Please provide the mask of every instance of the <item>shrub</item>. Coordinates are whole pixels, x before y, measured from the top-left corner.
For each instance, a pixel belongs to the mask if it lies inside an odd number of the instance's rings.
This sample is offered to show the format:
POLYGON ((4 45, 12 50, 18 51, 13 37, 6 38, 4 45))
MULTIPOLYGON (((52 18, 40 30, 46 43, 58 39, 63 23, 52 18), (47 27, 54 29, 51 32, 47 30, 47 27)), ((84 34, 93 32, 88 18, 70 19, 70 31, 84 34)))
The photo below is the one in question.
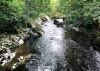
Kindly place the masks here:
POLYGON ((84 26, 84 28, 88 29, 92 29, 93 27, 91 26, 96 26, 96 28, 99 24, 98 25, 98 21, 100 18, 100 1, 96 0, 69 0, 65 1, 65 0, 60 1, 62 2, 60 5, 62 6, 60 8, 64 10, 62 10, 63 12, 62 13, 66 15, 67 19, 67 24, 69 24, 76 25, 80 27, 80 26, 84 26), (64 1, 67 3, 65 4, 63 4, 63 2, 64 1))

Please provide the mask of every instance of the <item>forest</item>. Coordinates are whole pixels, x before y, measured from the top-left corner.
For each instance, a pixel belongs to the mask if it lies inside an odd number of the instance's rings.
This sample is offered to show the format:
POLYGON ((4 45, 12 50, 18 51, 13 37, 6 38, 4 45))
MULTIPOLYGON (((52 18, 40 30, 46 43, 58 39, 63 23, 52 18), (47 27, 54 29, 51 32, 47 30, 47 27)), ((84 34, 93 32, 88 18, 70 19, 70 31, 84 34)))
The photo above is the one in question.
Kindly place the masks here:
POLYGON ((0 71, 51 71, 100 71, 100 1, 98 0, 0 0, 0 71))

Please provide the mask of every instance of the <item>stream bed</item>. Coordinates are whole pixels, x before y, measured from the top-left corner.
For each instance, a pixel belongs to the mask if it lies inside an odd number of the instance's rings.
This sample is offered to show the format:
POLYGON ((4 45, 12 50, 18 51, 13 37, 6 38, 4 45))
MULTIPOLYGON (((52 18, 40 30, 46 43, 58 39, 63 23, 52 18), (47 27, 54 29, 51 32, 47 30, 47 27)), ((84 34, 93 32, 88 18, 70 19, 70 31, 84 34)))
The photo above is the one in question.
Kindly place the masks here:
POLYGON ((52 20, 48 20, 50 21, 44 22, 42 24, 42 28, 44 32, 44 34, 38 39, 33 43, 33 48, 35 48, 39 52, 41 53, 34 54, 33 53, 31 57, 28 61, 25 66, 28 71, 100 71, 100 53, 96 51, 94 51, 92 45, 91 47, 87 47, 81 46, 77 43, 69 38, 67 39, 65 39, 65 33, 64 28, 60 27, 58 27, 55 25, 54 25, 52 20))

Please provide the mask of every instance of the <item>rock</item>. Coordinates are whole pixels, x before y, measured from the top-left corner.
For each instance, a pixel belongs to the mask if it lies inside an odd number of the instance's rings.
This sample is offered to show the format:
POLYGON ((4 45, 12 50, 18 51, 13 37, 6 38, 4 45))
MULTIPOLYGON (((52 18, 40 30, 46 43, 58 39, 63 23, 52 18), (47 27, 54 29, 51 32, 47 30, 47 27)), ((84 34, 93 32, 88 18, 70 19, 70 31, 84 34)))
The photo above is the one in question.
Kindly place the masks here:
POLYGON ((22 39, 20 39, 18 43, 20 44, 18 45, 24 44, 24 40, 22 39))
POLYGON ((10 53, 7 53, 1 54, 0 62, 1 60, 0 66, 3 66, 9 62, 15 57, 15 53, 11 53, 11 50, 10 53))
POLYGON ((20 59, 23 59, 25 57, 21 56, 20 55, 20 59))
POLYGON ((24 58, 25 57, 21 56, 17 59, 20 61, 24 59, 24 58))
POLYGON ((9 48, 5 49, 7 50, 7 53, 11 53, 10 49, 9 48))
POLYGON ((13 59, 14 58, 16 53, 11 53, 10 58, 13 59))
POLYGON ((63 19, 54 19, 54 24, 58 26, 56 27, 63 27, 64 23, 63 19))
POLYGON ((77 27, 72 27, 72 29, 78 32, 79 30, 79 28, 77 27))
POLYGON ((56 19, 59 23, 63 23, 64 22, 63 19, 56 19))
POLYGON ((47 22, 49 19, 49 17, 45 16, 43 16, 39 18, 43 21, 41 22, 47 22))
POLYGON ((10 55, 9 53, 5 53, 5 54, 2 55, 7 59, 10 55))
POLYGON ((4 66, 7 62, 7 60, 6 60, 2 61, 1 67, 2 66, 4 66))
POLYGON ((45 16, 46 19, 49 20, 50 20, 50 17, 49 16, 45 16))
POLYGON ((39 18, 34 21, 39 24, 40 26, 42 22, 43 21, 39 18))
POLYGON ((12 66, 11 70, 14 70, 16 67, 17 63, 16 63, 12 66))

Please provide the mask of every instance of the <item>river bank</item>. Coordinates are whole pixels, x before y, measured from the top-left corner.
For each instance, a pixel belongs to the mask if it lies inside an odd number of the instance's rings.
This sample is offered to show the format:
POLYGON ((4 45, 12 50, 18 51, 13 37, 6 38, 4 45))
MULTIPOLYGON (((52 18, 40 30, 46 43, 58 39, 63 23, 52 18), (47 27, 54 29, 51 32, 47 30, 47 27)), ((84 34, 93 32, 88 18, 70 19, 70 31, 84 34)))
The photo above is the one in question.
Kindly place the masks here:
POLYGON ((33 44, 30 44, 37 39, 37 38, 41 36, 43 32, 40 26, 36 24, 38 23, 34 22, 30 23, 33 25, 29 25, 32 27, 28 27, 21 30, 20 31, 18 34, 7 34, 9 33, 2 34, 4 33, 0 34, 0 69, 3 71, 4 68, 4 71, 6 71, 6 69, 10 69, 12 70, 14 69, 25 62, 25 60, 26 60, 30 57, 31 53, 31 52, 35 53, 34 49, 33 51, 29 51, 31 50, 31 46, 29 46, 33 44), (26 41, 29 40, 30 38, 33 39, 31 43, 31 40, 30 41, 26 41))

